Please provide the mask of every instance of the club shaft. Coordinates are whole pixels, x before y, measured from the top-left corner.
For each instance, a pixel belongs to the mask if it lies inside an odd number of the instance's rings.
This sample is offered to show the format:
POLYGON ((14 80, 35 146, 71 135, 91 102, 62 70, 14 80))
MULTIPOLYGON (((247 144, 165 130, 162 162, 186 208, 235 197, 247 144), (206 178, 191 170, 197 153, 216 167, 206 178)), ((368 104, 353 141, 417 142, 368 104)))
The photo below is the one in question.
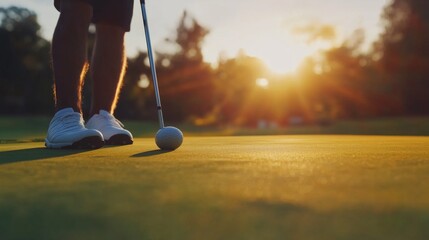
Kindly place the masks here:
POLYGON ((145 2, 146 1, 142 0, 140 1, 141 5, 141 8, 143 17, 143 21, 145 32, 145 33, 148 55, 150 66, 152 77, 154 88, 157 107, 158 118, 159 122, 160 128, 164 128, 164 121, 162 111, 161 100, 159 90, 157 77, 153 51, 152 50, 152 46, 149 31, 148 20, 145 6, 145 2))

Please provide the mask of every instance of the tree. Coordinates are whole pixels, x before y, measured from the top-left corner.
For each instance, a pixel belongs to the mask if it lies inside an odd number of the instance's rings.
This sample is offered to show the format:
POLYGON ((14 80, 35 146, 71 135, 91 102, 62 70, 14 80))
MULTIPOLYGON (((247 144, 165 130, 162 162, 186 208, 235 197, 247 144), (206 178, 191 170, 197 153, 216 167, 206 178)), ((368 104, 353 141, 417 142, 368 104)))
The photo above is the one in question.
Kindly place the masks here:
POLYGON ((315 90, 308 97, 314 102, 314 106, 329 112, 330 117, 335 118, 357 118, 370 116, 374 114, 372 99, 369 94, 372 90, 370 82, 372 79, 368 74, 367 57, 362 53, 361 48, 365 38, 363 30, 359 29, 339 46, 323 51, 320 58, 323 59, 317 64, 318 69, 308 85, 315 90))
POLYGON ((429 114, 429 94, 426 93, 429 88, 429 23, 429 2, 425 0, 392 0, 390 4, 384 9, 383 18, 385 29, 376 45, 375 57, 377 58, 377 68, 380 70, 382 79, 391 86, 391 93, 397 100, 400 112, 408 114, 429 114))
POLYGON ((159 78, 159 84, 166 118, 173 121, 194 120, 202 117, 208 113, 212 108, 214 104, 214 91, 213 87, 214 83, 214 77, 212 67, 203 61, 202 46, 204 40, 209 31, 201 25, 185 11, 180 20, 175 34, 172 39, 167 39, 167 41, 176 46, 178 50, 172 54, 158 54, 159 78))
POLYGON ((0 8, 0 17, 1 21, 0 28, 0 86, 0 112, 5 113, 38 113, 49 112, 53 105, 51 82, 50 58, 49 55, 50 43, 40 36, 40 26, 37 21, 37 17, 35 13, 25 8, 13 7, 7 8, 0 8))
MULTIPOLYGON (((214 75, 211 66, 203 61, 202 45, 206 36, 210 31, 199 24, 197 20, 184 11, 173 37, 166 40, 166 42, 176 47, 176 51, 172 53, 166 53, 156 52, 156 61, 157 73, 164 114, 167 121, 193 121, 206 115, 212 108, 214 104, 213 88, 214 80, 214 75)), ((148 63, 148 58, 147 53, 140 52, 135 57, 128 59, 128 67, 120 100, 118 104, 118 113, 130 117, 150 119, 156 120, 155 107, 155 98, 152 84, 142 87, 141 82, 152 78, 148 63)))
POLYGON ((149 77, 151 72, 149 67, 146 63, 148 60, 148 56, 146 52, 140 52, 134 57, 128 59, 127 71, 125 76, 120 98, 118 102, 118 106, 116 112, 117 115, 129 118, 149 120, 156 120, 154 91, 153 90, 153 85, 150 85, 149 77), (142 86, 141 81, 147 81, 142 86))
POLYGON ((240 52, 235 58, 229 59, 224 59, 219 62, 216 74, 215 90, 216 104, 211 113, 211 118, 219 124, 250 125, 255 125, 258 119, 268 117, 264 109, 269 109, 259 106, 264 102, 268 101, 259 94, 256 84, 257 79, 266 77, 267 70, 262 61, 254 57, 247 56, 244 52, 240 52))

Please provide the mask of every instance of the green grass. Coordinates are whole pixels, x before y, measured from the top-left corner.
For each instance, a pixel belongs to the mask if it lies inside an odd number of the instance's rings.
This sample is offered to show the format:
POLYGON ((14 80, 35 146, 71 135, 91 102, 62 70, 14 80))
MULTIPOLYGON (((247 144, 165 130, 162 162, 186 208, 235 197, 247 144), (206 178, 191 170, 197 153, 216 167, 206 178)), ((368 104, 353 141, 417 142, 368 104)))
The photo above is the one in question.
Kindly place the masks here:
MULTIPOLYGON (((326 126, 314 125, 302 125, 277 128, 260 129, 254 128, 218 127, 199 127, 188 124, 180 124, 177 126, 189 136, 206 136, 215 135, 219 136, 238 135, 264 135, 319 134, 346 134, 369 135, 398 135, 421 136, 429 136, 429 117, 404 117, 400 118, 387 118, 360 120, 338 121, 326 126)), ((0 143, 27 142, 32 141, 41 142, 45 137, 46 131, 51 117, 39 116, 13 117, 4 116, 0 118, 0 143)), ((133 121, 123 121, 127 128, 132 132, 135 137, 153 137, 158 128, 157 122, 133 121)))
POLYGON ((133 146, 105 147, 94 151, 48 150, 39 142, 0 144, 0 239, 227 239, 429 239, 429 137, 405 136, 290 135, 284 136, 186 137, 182 147, 172 152, 157 151, 152 138, 138 138, 133 146))
POLYGON ((20 117, 6 116, 2 116, 0 119, 0 143, 10 142, 19 140, 20 141, 36 141, 44 138, 46 133, 47 128, 49 124, 50 118, 41 116, 24 116, 20 117))

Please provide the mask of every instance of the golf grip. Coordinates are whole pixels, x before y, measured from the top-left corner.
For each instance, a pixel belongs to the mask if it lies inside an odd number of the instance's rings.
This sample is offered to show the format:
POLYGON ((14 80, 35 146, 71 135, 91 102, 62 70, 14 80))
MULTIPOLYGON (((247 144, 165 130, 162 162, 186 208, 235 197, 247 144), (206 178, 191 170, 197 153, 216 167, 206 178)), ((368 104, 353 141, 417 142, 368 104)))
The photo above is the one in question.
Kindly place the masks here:
POLYGON ((164 128, 164 123, 162 111, 161 102, 158 85, 156 70, 155 63, 153 58, 153 54, 152 50, 150 37, 149 33, 149 29, 146 11, 145 6, 145 0, 140 0, 143 19, 143 23, 145 32, 147 46, 148 54, 149 61, 152 75, 152 79, 153 81, 156 100, 158 116, 159 124, 161 129, 164 128))

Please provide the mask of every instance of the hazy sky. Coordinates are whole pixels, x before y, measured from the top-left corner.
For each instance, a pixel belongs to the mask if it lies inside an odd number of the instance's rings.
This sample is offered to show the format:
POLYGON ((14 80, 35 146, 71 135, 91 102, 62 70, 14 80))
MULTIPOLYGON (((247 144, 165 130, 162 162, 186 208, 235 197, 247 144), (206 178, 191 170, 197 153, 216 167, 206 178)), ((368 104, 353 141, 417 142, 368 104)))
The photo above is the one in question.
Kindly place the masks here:
MULTIPOLYGON (((152 40, 155 50, 162 52, 168 48, 163 39, 172 35, 182 14, 185 9, 203 25, 211 30, 205 41, 203 50, 206 60, 210 62, 216 62, 220 53, 233 58, 241 48, 249 55, 260 57, 274 70, 283 71, 293 71, 304 57, 315 52, 322 47, 327 47, 340 42, 358 28, 364 28, 368 42, 374 41, 381 29, 380 16, 382 9, 390 0, 266 0, 260 1, 246 0, 148 0, 146 1, 152 40), (300 27, 308 29, 308 26, 334 26, 334 34, 329 41, 308 42, 305 36, 297 35, 295 30, 300 27)), ((53 6, 53 0, 0 0, 0 6, 5 7, 11 5, 23 6, 35 11, 38 15, 44 36, 50 40, 59 14, 53 6)), ((146 51, 139 0, 136 0, 131 32, 127 36, 127 52, 130 57, 139 49, 146 51)))

